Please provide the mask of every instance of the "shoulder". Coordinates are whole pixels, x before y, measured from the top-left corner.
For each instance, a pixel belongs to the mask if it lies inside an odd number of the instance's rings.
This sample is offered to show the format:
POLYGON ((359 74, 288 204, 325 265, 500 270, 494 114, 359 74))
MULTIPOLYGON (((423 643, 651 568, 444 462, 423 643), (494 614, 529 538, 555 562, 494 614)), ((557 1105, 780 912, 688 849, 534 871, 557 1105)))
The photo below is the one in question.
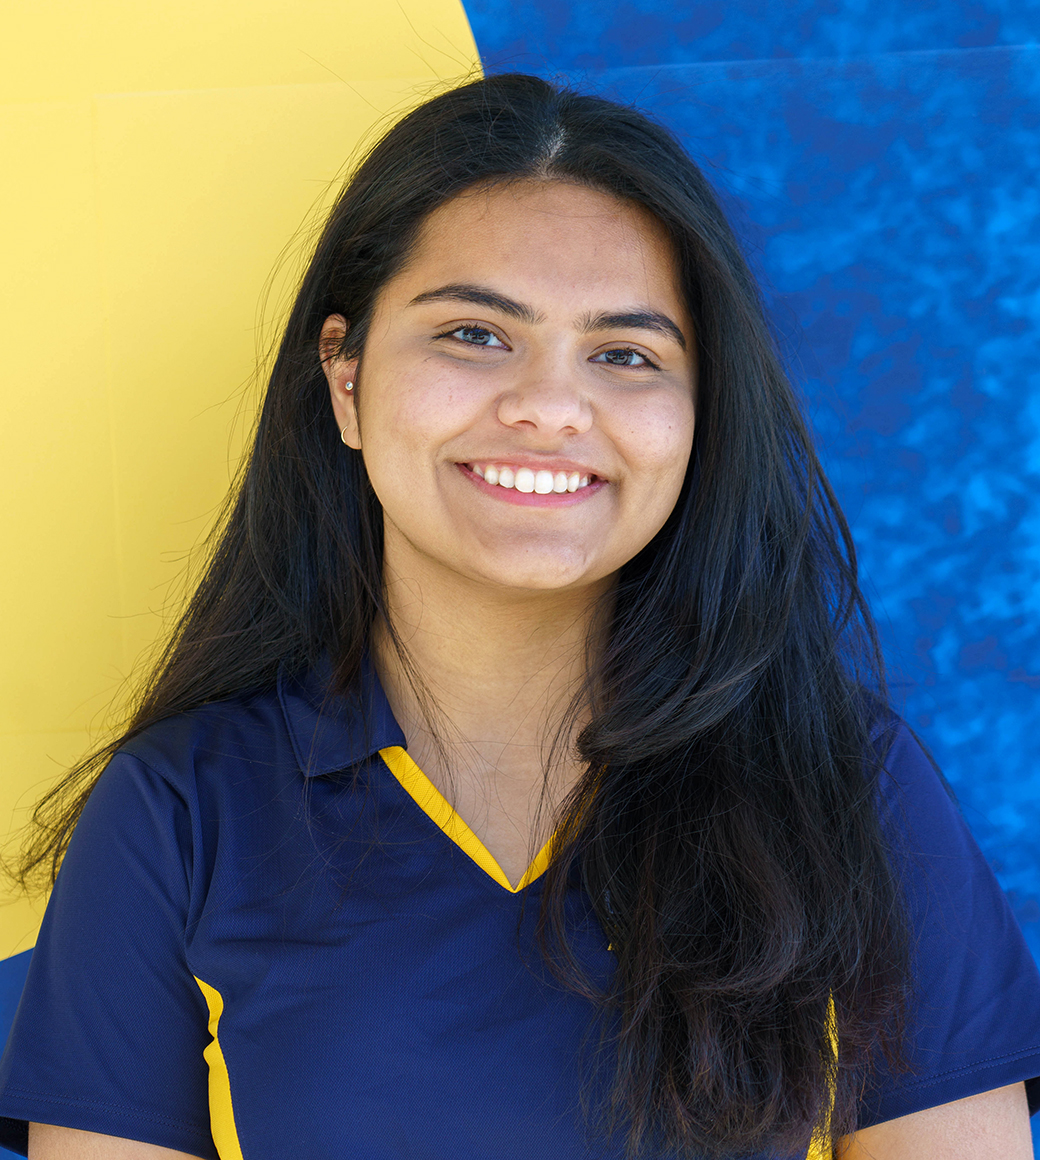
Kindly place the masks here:
POLYGON ((865 713, 868 741, 867 770, 875 801, 883 825, 891 836, 894 831, 904 832, 922 822, 933 823, 942 818, 947 824, 961 817, 954 793, 924 741, 898 712, 871 694, 866 696, 865 713))
POLYGON ((925 743, 902 717, 890 710, 878 716, 871 734, 871 742, 878 765, 876 795, 882 822, 890 838, 898 838, 900 846, 908 841, 914 850, 934 849, 938 853, 950 854, 950 847, 943 845, 955 837, 964 852, 977 857, 977 851, 952 789, 925 743))
POLYGON ((259 775, 285 761, 296 765, 288 727, 276 687, 272 687, 209 703, 158 721, 125 742, 117 751, 114 762, 130 760, 142 764, 179 790, 191 782, 206 781, 243 771, 259 775))
POLYGON ((222 890, 240 880, 245 865, 297 831, 304 781, 277 685, 197 707, 155 722, 128 740, 116 752, 96 782, 78 820, 66 856, 66 879, 89 883, 119 864, 123 879, 152 883, 164 897, 176 892, 178 910, 196 921, 217 880, 222 890))
POLYGON ((139 797, 175 796, 194 814, 206 805, 220 806, 231 796, 240 800, 252 793, 269 791, 273 783, 299 776, 299 768, 276 686, 200 706, 155 722, 122 744, 99 779, 93 796, 122 795, 132 782, 139 797))

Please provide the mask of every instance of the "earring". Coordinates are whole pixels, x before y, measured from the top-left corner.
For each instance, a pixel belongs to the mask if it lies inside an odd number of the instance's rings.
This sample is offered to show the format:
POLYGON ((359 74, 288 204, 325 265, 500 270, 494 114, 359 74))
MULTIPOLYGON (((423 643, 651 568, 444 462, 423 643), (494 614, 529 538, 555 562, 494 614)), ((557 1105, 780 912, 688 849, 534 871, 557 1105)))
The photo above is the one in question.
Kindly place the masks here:
MULTIPOLYGON (((347 429, 346 425, 341 431, 341 440, 345 445, 349 446, 346 436, 347 429)), ((345 383, 344 389, 348 392, 352 392, 354 388, 353 382, 349 381, 345 383)))

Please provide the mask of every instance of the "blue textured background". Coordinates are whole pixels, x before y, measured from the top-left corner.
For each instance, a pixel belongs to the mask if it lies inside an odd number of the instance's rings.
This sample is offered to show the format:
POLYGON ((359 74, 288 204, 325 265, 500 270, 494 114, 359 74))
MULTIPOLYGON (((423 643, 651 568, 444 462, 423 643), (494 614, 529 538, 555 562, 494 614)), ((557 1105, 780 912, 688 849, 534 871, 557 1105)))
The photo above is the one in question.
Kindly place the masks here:
POLYGON ((486 71, 527 70, 637 105, 675 130, 722 195, 767 295, 775 323, 818 433, 819 447, 854 532, 866 588, 882 632, 897 707, 921 734, 953 785, 967 819, 1006 890, 1036 958, 1040 955, 1040 388, 1040 0, 918 5, 900 2, 788 3, 646 0, 610 6, 582 0, 465 0, 486 71))

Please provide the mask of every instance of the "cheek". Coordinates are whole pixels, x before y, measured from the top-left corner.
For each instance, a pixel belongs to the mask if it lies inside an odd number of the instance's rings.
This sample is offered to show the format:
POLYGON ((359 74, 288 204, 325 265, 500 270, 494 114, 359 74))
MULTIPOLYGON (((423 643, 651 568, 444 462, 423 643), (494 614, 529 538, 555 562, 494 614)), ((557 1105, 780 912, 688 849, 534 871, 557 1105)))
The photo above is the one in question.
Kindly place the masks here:
POLYGON ((438 407, 436 399, 444 397, 434 384, 408 381, 403 375, 390 380, 371 376, 364 383, 365 393, 360 401, 359 422, 363 446, 368 454, 382 463, 403 468, 409 460, 415 468, 420 450, 427 447, 443 425, 443 407, 438 407))
POLYGON ((436 453, 436 441, 448 438, 472 423, 479 406, 478 398, 454 377, 435 370, 427 363, 396 374, 375 388, 380 391, 378 422, 382 432, 393 443, 415 447, 422 446, 427 452, 436 453))
POLYGON ((449 376, 431 372, 428 365, 379 367, 380 373, 366 376, 365 391, 360 408, 362 448, 370 481, 388 516, 397 524, 410 524, 430 518, 431 505, 436 506, 442 473, 451 466, 460 434, 472 429, 478 423, 479 400, 449 376))
POLYGON ((694 425, 694 410, 692 401, 671 395, 647 405, 630 416, 625 436, 625 442, 630 466, 644 475, 648 483, 665 493, 677 494, 684 478, 692 448, 694 425))

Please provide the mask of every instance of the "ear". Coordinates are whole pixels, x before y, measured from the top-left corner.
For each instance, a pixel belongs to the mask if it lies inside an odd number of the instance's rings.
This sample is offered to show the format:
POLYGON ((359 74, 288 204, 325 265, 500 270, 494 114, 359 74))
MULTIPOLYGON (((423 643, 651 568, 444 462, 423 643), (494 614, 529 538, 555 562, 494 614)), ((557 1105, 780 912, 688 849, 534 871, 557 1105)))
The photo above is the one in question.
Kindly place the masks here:
POLYGON ((344 443, 356 450, 360 450, 361 446, 353 388, 358 363, 357 359, 345 360, 338 354, 349 327, 347 320, 340 314, 329 315, 323 324, 319 340, 319 353, 323 370, 329 385, 332 408, 344 443))

